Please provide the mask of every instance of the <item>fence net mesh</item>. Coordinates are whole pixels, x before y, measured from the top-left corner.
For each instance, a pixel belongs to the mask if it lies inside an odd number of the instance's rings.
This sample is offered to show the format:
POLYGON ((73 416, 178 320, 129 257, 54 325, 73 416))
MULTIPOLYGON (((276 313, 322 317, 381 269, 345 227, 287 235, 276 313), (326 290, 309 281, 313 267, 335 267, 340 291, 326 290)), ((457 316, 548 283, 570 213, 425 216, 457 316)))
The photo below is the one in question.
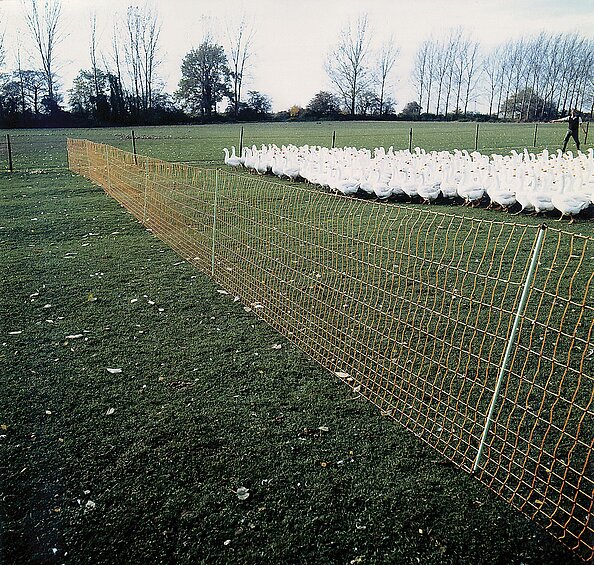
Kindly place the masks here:
POLYGON ((591 453, 594 442, 594 239, 552 228, 545 229, 542 247, 537 251, 538 226, 472 219, 422 208, 382 204, 218 170, 205 170, 134 155, 106 145, 68 139, 69 168, 95 182, 180 255, 238 297, 258 315, 363 396, 460 467, 470 472, 511 504, 528 515, 587 561, 594 559, 594 477, 591 453), (532 256, 539 252, 524 311, 517 316, 532 256), (502 366, 516 317, 518 330, 504 372, 502 366), (492 401, 494 414, 478 461, 479 449, 492 401), (493 400, 500 373, 503 377, 499 396, 493 400))

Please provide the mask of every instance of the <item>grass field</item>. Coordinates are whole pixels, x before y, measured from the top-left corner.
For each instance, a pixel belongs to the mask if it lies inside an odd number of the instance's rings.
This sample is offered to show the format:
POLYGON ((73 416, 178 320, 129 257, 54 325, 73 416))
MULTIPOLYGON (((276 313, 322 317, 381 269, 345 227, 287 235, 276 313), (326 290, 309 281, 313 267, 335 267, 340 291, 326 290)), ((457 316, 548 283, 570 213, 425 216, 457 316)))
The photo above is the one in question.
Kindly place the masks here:
MULTIPOLYGON (((563 547, 472 478, 459 471, 321 369, 152 236, 98 188, 65 170, 65 135, 90 138, 129 149, 128 130, 14 132, 17 173, 0 175, 0 376, 3 393, 0 397, 0 563, 81 563, 261 563, 572 563, 576 561, 563 547), (36 137, 28 146, 25 135, 36 137)), ((222 148, 236 140, 237 125, 199 128, 138 128, 138 152, 166 159, 222 165, 222 148)), ((324 143, 334 124, 263 125, 246 126, 246 143, 324 143)), ((338 145, 388 146, 395 130, 393 124, 336 124, 338 145)), ((469 149, 474 147, 474 124, 456 125, 457 131, 426 129, 427 149, 451 148, 471 134, 469 149)), ((534 130, 528 126, 494 126, 489 144, 523 149, 522 136, 534 130)), ((591 223, 581 222, 567 229, 591 233, 591 223)), ((555 139, 563 137, 562 127, 542 128, 555 139)), ((465 209, 466 214, 489 215, 495 212, 465 209)), ((405 147, 408 126, 399 124, 405 147)))
MULTIPOLYGON (((3 140, 8 132, 11 138, 15 169, 61 167, 66 166, 64 148, 66 138, 70 136, 88 139, 132 151, 131 132, 134 128, 138 153, 171 161, 180 161, 208 166, 223 165, 223 147, 239 146, 240 124, 223 125, 119 128, 0 131, 3 140)), ((409 147, 409 132, 413 127, 413 145, 429 150, 462 149, 475 150, 476 123, 348 122, 308 122, 303 123, 268 123, 244 125, 244 145, 248 146, 272 143, 283 144, 331 146, 333 132, 336 131, 336 147, 351 146, 370 148, 393 145, 397 150, 409 147)), ((506 154, 513 149, 520 152, 525 148, 537 152, 545 148, 554 151, 561 148, 565 130, 564 124, 538 124, 537 147, 533 147, 535 124, 500 124, 484 123, 479 125, 478 150, 486 154, 497 153, 506 154)), ((594 131, 586 143, 581 146, 584 151, 593 146, 594 131)), ((7 164, 6 148, 0 145, 0 160, 7 164)), ((571 144, 568 149, 576 150, 571 144)))

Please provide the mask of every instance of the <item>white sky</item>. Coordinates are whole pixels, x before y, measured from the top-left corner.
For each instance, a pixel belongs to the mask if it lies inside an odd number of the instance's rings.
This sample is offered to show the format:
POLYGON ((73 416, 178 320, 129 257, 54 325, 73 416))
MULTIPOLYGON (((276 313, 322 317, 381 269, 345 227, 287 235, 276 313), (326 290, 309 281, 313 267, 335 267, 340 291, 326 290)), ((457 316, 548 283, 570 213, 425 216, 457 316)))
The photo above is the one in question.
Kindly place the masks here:
MULTIPOLYGON (((207 29, 213 29, 216 41, 224 45, 225 22, 237 20, 243 11, 254 21, 255 33, 251 74, 243 90, 258 90, 271 97, 275 111, 287 109, 294 104, 306 106, 317 91, 331 89, 324 68, 324 61, 346 23, 366 10, 373 32, 373 44, 378 45, 391 35, 400 50, 394 72, 392 93, 399 109, 416 98, 409 77, 415 53, 422 40, 443 35, 452 28, 461 26, 487 50, 500 43, 541 32, 576 32, 594 39, 594 0, 282 0, 224 0, 206 2, 197 0, 152 0, 151 4, 158 12, 162 21, 160 75, 165 82, 167 92, 173 92, 179 80, 182 57, 192 48, 200 44, 207 29)), ((59 71, 64 94, 80 68, 89 68, 90 15, 93 10, 97 15, 98 46, 100 51, 109 52, 114 18, 124 22, 127 6, 145 3, 125 0, 62 0, 64 30, 68 35, 60 45, 56 57, 61 66, 59 71)), ((0 0, 0 34, 4 29, 7 57, 3 71, 13 69, 17 42, 21 42, 23 52, 33 53, 24 22, 23 0, 0 0)), ((29 66, 36 66, 33 58, 29 66)))

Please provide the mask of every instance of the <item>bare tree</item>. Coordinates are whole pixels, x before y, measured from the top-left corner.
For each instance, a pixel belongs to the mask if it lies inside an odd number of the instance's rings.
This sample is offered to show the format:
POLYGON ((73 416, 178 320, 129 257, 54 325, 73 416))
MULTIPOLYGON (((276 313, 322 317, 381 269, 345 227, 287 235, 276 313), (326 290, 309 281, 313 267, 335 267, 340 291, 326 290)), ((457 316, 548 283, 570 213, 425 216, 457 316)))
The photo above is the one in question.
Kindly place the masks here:
POLYGON ((488 96, 488 114, 493 115, 494 102, 497 90, 501 83, 498 78, 498 69, 499 69, 497 53, 495 52, 490 53, 484 58, 482 63, 484 76, 486 77, 485 90, 488 96))
POLYGON ((41 65, 46 79, 47 85, 48 98, 52 102, 56 103, 56 98, 54 90, 55 82, 54 58, 56 46, 63 38, 60 25, 62 13, 61 8, 61 0, 45 0, 42 13, 38 5, 38 0, 30 0, 28 10, 25 14, 26 22, 41 60, 41 65))
POLYGON ((235 26, 231 25, 227 27, 227 41, 228 45, 227 49, 228 55, 227 59, 229 64, 232 89, 232 97, 231 101, 234 115, 237 119, 242 92, 242 88, 248 67, 248 62, 252 54, 252 47, 254 36, 254 27, 244 14, 235 26))
POLYGON ((155 84, 155 78, 156 69, 160 63, 157 57, 160 32, 160 24, 158 16, 146 4, 142 9, 135 6, 130 6, 127 11, 126 28, 125 57, 132 85, 135 108, 145 112, 152 107, 155 84))
MULTIPOLYGON (((116 80, 120 90, 123 90, 122 72, 121 67, 122 66, 121 61, 120 49, 118 37, 120 33, 118 27, 117 22, 114 25, 112 40, 112 51, 113 63, 115 66, 115 74, 116 80)), ((108 70, 110 66, 104 62, 105 65, 108 70)))
POLYGON ((435 42, 431 39, 423 42, 417 52, 412 75, 419 98, 419 105, 425 112, 429 112, 429 110, 434 73, 435 59, 435 42), (426 103, 423 105, 424 96, 426 93, 426 103))
POLYGON ((331 52, 325 64, 326 72, 351 115, 355 115, 358 96, 365 91, 369 81, 369 73, 367 62, 369 52, 370 34, 367 15, 363 13, 354 24, 350 23, 341 31, 338 45, 331 52))
POLYGON ((24 114, 26 110, 25 95, 23 75, 23 71, 21 62, 20 45, 18 45, 17 48, 16 60, 17 64, 17 69, 19 85, 19 91, 21 103, 21 112, 24 114))
POLYGON ((481 70, 479 58, 479 43, 472 41, 466 45, 465 56, 466 62, 464 69, 463 80, 466 86, 466 89, 464 97, 464 105, 463 114, 467 115, 469 102, 471 97, 471 93, 476 90, 476 85, 479 81, 481 77, 481 70))
POLYGON ((0 69, 4 63, 5 59, 4 37, 4 31, 0 31, 0 69))
POLYGON ((444 88, 447 83, 446 81, 449 73, 451 73, 451 68, 452 64, 451 60, 452 56, 452 47, 451 43, 441 41, 437 43, 436 42, 434 51, 435 55, 434 59, 435 63, 432 68, 433 79, 436 83, 437 89, 437 98, 435 108, 435 114, 439 115, 444 88))
POLYGON ((425 112, 430 106, 432 96, 436 96, 435 113, 445 113, 455 100, 456 112, 467 113, 470 100, 485 96, 489 114, 503 118, 520 120, 549 119, 559 113, 564 115, 569 108, 577 108, 587 112, 593 111, 594 41, 576 33, 552 35, 543 32, 532 37, 526 37, 499 45, 482 60, 479 44, 455 29, 445 41, 425 40, 418 50, 412 73, 412 79, 425 112))
POLYGON ((377 86, 378 92, 377 96, 379 100, 379 116, 383 115, 386 97, 386 90, 389 85, 389 78, 399 53, 399 49, 394 42, 393 37, 390 37, 379 49, 375 71, 375 81, 377 86))
POLYGON ((444 72, 446 78, 445 89, 445 101, 444 116, 447 117, 453 88, 455 87, 457 76, 457 62, 464 57, 463 51, 464 47, 463 29, 459 27, 451 30, 447 39, 444 45, 445 53, 444 61, 445 65, 444 72))
POLYGON ((91 15, 91 27, 90 50, 90 58, 92 69, 94 85, 95 95, 96 101, 99 96, 99 89, 98 72, 96 52, 96 14, 94 11, 91 15))

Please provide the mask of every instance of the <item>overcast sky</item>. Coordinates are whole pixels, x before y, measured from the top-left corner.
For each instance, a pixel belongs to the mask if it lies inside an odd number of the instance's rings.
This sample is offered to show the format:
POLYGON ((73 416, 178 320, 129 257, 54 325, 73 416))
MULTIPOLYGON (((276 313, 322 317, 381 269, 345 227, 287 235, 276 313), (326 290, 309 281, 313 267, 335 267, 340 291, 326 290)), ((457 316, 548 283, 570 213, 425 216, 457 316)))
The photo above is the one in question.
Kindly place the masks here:
MULTIPOLYGON (((346 23, 366 11, 373 31, 373 44, 378 45, 392 35, 400 51, 395 68, 392 93, 399 109, 416 97, 409 78, 415 52, 423 40, 444 35, 451 28, 461 26, 487 50, 500 43, 541 32, 577 32, 594 40, 594 0, 263 0, 225 0, 204 2, 197 0, 154 0, 150 3, 159 13, 162 24, 160 73, 168 92, 173 92, 179 80, 181 60, 188 51, 200 44, 207 30, 211 29, 219 43, 223 44, 226 22, 238 19, 242 13, 253 19, 255 30, 251 75, 244 90, 258 90, 271 97, 275 111, 287 109, 294 104, 305 106, 317 91, 331 88, 324 67, 324 61, 346 23)), ((61 65, 59 72, 65 90, 70 88, 72 79, 81 68, 89 68, 90 13, 96 12, 99 49, 109 51, 114 18, 124 22, 127 6, 145 3, 126 0, 62 0, 64 30, 67 35, 59 47, 57 58, 61 65)), ((23 51, 31 50, 24 22, 23 5, 31 0, 0 0, 0 34, 4 29, 7 58, 3 70, 12 69, 17 42, 21 42, 23 51)), ((29 66, 36 66, 33 58, 29 66)))

